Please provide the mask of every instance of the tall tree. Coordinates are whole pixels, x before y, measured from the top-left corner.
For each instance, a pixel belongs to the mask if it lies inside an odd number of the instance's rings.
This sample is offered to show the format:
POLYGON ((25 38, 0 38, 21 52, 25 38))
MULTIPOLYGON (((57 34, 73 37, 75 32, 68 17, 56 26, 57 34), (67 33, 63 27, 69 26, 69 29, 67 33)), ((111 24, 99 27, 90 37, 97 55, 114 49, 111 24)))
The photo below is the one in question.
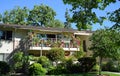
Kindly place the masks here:
POLYGON ((72 22, 76 23, 76 28, 77 26, 78 30, 87 29, 87 26, 91 25, 95 23, 100 23, 101 24, 105 18, 106 17, 97 17, 96 13, 92 10, 95 9, 105 10, 104 9, 105 7, 111 3, 113 3, 117 1, 115 0, 75 0, 77 1, 71 0, 64 0, 62 1, 66 4, 68 4, 72 6, 71 11, 73 14, 72 18, 72 22))
POLYGON ((52 19, 53 21, 55 16, 56 16, 56 12, 54 12, 54 10, 48 6, 41 4, 40 6, 36 5, 34 7, 29 13, 29 15, 28 20, 30 24, 37 23, 37 24, 42 26, 46 26, 48 22, 49 23, 52 19))
POLYGON ((71 20, 70 16, 68 12, 68 10, 67 8, 65 14, 66 22, 64 24, 66 29, 67 27, 68 29, 71 28, 71 20))
POLYGON ((60 20, 56 19, 55 20, 51 20, 50 22, 46 24, 48 28, 49 27, 55 27, 60 28, 64 28, 64 25, 60 20))
POLYGON ((116 10, 111 13, 110 12, 108 13, 109 17, 109 20, 113 22, 114 22, 114 26, 113 24, 112 29, 117 29, 120 33, 120 8, 116 10))
POLYGON ((100 59, 100 69, 99 74, 101 74, 101 67, 102 59, 105 58, 109 58, 120 59, 120 37, 119 39, 120 35, 120 32, 116 31, 118 30, 104 29, 100 29, 102 30, 98 30, 94 32, 90 39, 92 43, 91 46, 91 48, 90 48, 93 52, 93 56, 101 58, 100 59))
POLYGON ((1 13, 0 16, 0 20, 2 23, 9 24, 13 24, 28 25, 42 26, 47 27, 58 27, 63 28, 64 26, 64 24, 60 21, 56 19, 55 20, 56 13, 53 9, 46 5, 40 4, 42 5, 35 5, 33 9, 31 9, 31 10, 26 7, 20 8, 19 6, 9 11, 5 11, 3 15, 1 13))
POLYGON ((28 12, 29 10, 25 7, 23 8, 17 7, 12 10, 10 11, 5 11, 2 18, 2 22, 8 24, 16 24, 27 25, 27 21, 26 21, 28 17, 28 12))

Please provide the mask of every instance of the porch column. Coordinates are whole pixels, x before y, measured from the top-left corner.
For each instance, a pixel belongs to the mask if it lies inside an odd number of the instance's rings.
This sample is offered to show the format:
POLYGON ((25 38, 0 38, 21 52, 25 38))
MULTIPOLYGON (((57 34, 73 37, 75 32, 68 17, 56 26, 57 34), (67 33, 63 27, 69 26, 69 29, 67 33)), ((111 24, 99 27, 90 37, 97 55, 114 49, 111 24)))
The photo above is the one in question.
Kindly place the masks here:
POLYGON ((57 34, 55 35, 56 41, 57 42, 58 41, 57 38, 57 34))

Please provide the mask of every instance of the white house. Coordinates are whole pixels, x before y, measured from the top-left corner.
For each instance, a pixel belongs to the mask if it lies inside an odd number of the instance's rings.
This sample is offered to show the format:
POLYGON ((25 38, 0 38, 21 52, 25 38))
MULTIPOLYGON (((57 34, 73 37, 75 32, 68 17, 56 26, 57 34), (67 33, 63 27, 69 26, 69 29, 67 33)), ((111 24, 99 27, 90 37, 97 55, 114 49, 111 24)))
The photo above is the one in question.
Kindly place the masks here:
POLYGON ((80 45, 83 45, 83 50, 87 52, 90 44, 89 38, 92 33, 91 31, 80 31, 72 29, 60 28, 41 27, 34 26, 16 25, 4 24, 0 24, 0 61, 6 61, 12 53, 17 52, 15 51, 23 50, 27 52, 28 54, 36 56, 44 55, 53 47, 60 47, 64 49, 66 57, 77 51, 80 51, 79 48, 80 45))

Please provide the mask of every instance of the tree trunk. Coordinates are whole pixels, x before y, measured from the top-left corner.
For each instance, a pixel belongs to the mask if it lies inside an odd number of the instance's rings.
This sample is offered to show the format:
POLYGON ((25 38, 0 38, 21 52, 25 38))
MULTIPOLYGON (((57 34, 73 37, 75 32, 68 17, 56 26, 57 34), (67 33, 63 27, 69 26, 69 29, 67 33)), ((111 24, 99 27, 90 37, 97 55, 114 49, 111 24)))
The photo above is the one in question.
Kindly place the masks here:
POLYGON ((102 57, 99 57, 99 67, 100 65, 99 71, 99 75, 101 75, 102 67, 102 57))

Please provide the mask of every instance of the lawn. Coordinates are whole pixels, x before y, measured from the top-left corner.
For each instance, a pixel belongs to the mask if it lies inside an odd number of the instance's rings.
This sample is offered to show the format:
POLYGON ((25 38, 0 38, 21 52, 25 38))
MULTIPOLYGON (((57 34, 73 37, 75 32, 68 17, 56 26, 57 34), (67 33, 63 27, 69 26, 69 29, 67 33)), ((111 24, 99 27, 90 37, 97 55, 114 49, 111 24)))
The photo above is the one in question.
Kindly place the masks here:
POLYGON ((102 74, 109 74, 111 76, 120 76, 120 74, 113 73, 111 72, 102 72, 102 74))
MULTIPOLYGON (((86 73, 82 74, 70 74, 58 75, 52 75, 55 76, 96 76, 98 74, 92 73, 86 73)), ((120 74, 118 74, 110 72, 102 72, 102 74, 106 74, 110 76, 120 76, 120 74)))

